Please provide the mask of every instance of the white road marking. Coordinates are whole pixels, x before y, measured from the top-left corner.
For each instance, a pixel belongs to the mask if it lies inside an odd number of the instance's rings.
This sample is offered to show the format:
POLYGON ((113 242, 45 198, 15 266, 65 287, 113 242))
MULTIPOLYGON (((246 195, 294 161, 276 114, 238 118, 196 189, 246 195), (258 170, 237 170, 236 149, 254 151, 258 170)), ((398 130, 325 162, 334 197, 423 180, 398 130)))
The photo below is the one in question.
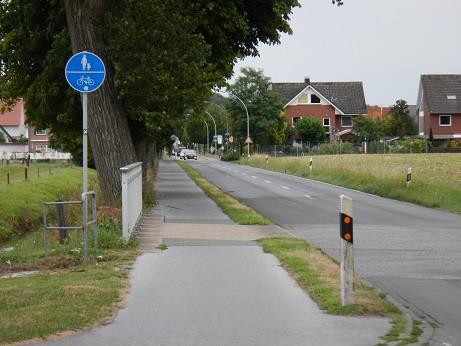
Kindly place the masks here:
POLYGON ((265 180, 263 181, 269 184, 272 182, 268 180, 265 180))
POLYGON ((251 176, 252 178, 257 179, 259 178, 256 176, 251 176))
POLYGON ((285 186, 282 186, 280 187, 286 190, 290 190, 291 189, 285 186))
POLYGON ((304 194, 304 197, 311 199, 313 199, 312 196, 308 195, 309 194, 304 194))
POLYGON ((242 175, 246 176, 247 174, 246 173, 242 173, 242 175))

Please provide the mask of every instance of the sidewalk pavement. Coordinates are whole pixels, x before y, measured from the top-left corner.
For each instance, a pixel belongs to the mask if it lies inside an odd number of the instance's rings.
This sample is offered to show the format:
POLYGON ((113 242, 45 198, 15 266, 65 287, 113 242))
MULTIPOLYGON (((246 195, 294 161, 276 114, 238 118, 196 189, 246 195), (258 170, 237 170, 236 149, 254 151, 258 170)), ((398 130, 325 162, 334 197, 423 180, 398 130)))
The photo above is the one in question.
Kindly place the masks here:
POLYGON ((173 160, 160 163, 160 170, 156 183, 157 205, 149 219, 154 221, 150 227, 145 219, 145 234, 151 231, 158 240, 170 246, 165 252, 155 252, 154 241, 139 239, 146 252, 137 259, 134 269, 130 274, 131 288, 126 307, 119 312, 113 323, 48 344, 57 345, 270 345, 350 345, 356 346, 377 344, 390 327, 389 320, 384 318, 362 318, 326 315, 282 268, 276 258, 262 251, 253 240, 263 236, 272 236, 286 233, 282 229, 272 226, 253 229, 232 224, 220 210, 187 177, 173 160), (211 226, 203 224, 203 220, 208 217, 214 222, 211 226), (199 211, 198 206, 206 206, 206 210, 199 211))

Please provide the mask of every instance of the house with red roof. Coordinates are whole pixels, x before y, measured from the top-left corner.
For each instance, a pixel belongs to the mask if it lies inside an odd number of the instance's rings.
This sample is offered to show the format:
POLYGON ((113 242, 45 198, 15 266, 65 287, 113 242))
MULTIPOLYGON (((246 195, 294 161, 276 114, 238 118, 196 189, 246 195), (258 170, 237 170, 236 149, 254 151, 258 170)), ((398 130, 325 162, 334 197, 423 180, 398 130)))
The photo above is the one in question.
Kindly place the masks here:
MULTIPOLYGON (((0 153, 15 153, 34 152, 38 151, 43 152, 47 152, 50 150, 49 145, 49 139, 47 130, 40 130, 28 125, 26 122, 27 117, 25 112, 24 101, 21 99, 12 107, 3 112, 0 111, 0 131, 3 132, 5 139, 5 143, 0 143, 0 153)), ((3 105, 0 104, 0 110, 3 105)))
POLYGON ((446 140, 453 139, 461 141, 461 75, 448 74, 446 75, 422 75, 420 80, 417 103, 417 107, 418 129, 419 135, 425 138, 429 138, 431 130, 434 140, 446 140))
POLYGON ((305 117, 312 117, 316 118, 323 124, 327 136, 338 139, 347 140, 351 138, 354 117, 367 114, 367 109, 362 82, 311 82, 309 78, 305 78, 304 83, 272 83, 272 90, 279 94, 282 98, 284 102, 284 112, 287 120, 293 129, 296 127, 296 122, 305 117))

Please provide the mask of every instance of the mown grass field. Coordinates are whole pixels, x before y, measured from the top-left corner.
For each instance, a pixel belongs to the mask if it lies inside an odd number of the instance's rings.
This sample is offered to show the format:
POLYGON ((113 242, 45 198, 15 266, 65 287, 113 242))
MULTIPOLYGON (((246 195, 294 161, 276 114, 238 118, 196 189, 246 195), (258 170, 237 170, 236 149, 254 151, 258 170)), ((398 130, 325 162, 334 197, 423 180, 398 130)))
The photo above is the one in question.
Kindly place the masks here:
POLYGON ((9 175, 9 183, 12 184, 25 181, 25 168, 27 168, 27 180, 33 180, 38 179, 54 174, 58 172, 62 169, 71 167, 71 164, 63 163, 38 163, 34 162, 29 165, 29 167, 23 164, 13 163, 7 165, 4 161, 0 166, 0 185, 8 184, 8 173, 9 175))
POLYGON ((255 155, 240 162, 244 164, 330 183, 363 191, 385 197, 411 202, 429 207, 438 208, 453 212, 461 213, 461 154, 420 154, 362 155, 333 155, 313 156, 313 168, 310 172, 308 165, 310 156, 276 158, 270 157, 267 164, 264 155, 255 155), (408 168, 412 168, 412 182, 410 186, 406 187, 406 173, 408 168))
MULTIPOLYGON (((48 173, 40 177, 25 181, 19 181, 9 185, 4 184, 0 184, 0 196, 2 196, 0 203, 0 244, 5 241, 15 236, 20 235, 41 226, 42 220, 42 210, 44 202, 53 201, 59 199, 67 200, 70 196, 80 199, 81 179, 82 172, 81 168, 69 166, 60 168, 50 175, 48 173)), ((96 179, 96 172, 93 170, 89 170, 89 176, 90 186, 95 185, 96 179)), ((46 165, 44 169, 46 172, 46 165)))

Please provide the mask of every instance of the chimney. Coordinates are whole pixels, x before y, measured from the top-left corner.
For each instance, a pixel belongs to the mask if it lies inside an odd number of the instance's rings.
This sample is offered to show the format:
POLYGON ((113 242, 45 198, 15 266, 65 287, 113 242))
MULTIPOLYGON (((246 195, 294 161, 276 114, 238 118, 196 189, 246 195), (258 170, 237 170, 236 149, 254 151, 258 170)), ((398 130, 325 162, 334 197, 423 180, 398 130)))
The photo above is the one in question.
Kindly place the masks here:
POLYGON ((307 84, 310 84, 310 76, 305 76, 304 78, 304 82, 307 84))

